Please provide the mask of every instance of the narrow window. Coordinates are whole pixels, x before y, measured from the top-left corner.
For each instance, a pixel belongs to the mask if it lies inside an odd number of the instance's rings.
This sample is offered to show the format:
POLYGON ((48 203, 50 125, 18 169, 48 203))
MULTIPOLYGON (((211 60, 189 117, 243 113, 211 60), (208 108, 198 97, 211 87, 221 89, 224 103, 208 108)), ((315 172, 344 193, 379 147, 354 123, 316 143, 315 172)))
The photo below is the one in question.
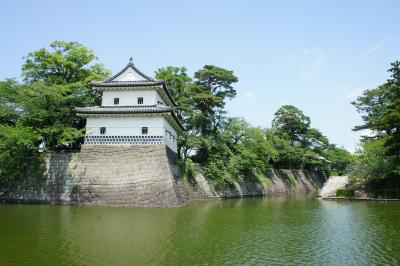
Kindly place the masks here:
POLYGON ((142 134, 148 134, 148 127, 142 127, 142 134))
POLYGON ((100 134, 102 134, 102 135, 106 134, 106 127, 101 127, 100 130, 100 134))
POLYGON ((138 97, 138 104, 143 104, 143 97, 138 97))
POLYGON ((119 98, 114 98, 114 105, 118 105, 119 103, 119 98))

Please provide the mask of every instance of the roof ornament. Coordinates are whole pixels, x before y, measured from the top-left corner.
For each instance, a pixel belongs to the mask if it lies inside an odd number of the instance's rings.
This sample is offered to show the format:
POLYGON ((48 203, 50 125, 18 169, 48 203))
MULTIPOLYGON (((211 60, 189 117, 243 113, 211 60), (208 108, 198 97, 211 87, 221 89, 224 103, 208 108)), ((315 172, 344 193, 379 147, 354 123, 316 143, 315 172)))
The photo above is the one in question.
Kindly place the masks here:
POLYGON ((131 56, 129 59, 129 63, 130 65, 134 65, 133 61, 133 57, 131 56))

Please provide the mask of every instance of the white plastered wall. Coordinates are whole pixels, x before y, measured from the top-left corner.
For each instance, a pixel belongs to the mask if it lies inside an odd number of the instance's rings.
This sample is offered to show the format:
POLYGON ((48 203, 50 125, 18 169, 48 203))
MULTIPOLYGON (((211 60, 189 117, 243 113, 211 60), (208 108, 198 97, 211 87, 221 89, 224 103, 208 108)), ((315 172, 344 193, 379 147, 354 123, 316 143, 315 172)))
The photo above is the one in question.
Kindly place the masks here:
POLYGON ((164 103, 161 96, 157 90, 131 90, 127 91, 104 91, 102 98, 102 106, 114 106, 114 98, 119 98, 119 104, 116 106, 130 106, 151 105, 155 105, 159 102, 164 103), (143 104, 138 104, 138 100, 139 96, 143 98, 143 104))
POLYGON ((157 90, 132 90, 128 91, 104 91, 102 99, 102 106, 114 106, 114 98, 119 98, 119 102, 118 106, 133 106, 138 105, 138 98, 141 97, 143 98, 143 105, 155 105, 159 96, 157 90))
POLYGON ((133 117, 88 117, 86 127, 86 136, 96 136, 100 135, 100 128, 105 126, 106 130, 106 135, 111 136, 138 136, 142 135, 142 127, 148 127, 148 135, 157 136, 164 136, 164 118, 162 117, 141 116, 133 117))
POLYGON ((164 127, 165 129, 163 134, 165 143, 168 146, 174 151, 176 152, 177 150, 177 133, 176 131, 171 125, 167 119, 164 119, 164 127), (167 133, 167 129, 170 133, 170 134, 167 133))

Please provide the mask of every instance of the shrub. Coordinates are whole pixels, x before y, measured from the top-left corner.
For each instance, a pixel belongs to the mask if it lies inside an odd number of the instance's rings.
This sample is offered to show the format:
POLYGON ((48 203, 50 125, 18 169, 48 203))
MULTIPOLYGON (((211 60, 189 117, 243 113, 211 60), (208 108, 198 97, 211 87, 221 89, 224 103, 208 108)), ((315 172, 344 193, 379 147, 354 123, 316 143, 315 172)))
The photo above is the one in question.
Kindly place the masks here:
POLYGON ((178 164, 183 174, 183 178, 187 181, 189 180, 193 180, 194 179, 195 171, 195 167, 191 159, 189 158, 188 158, 184 161, 180 161, 178 164))
POLYGON ((355 190, 353 189, 337 189, 336 192, 336 196, 339 197, 343 197, 350 198, 355 197, 355 190))
POLYGON ((374 197, 376 198, 393 199, 400 199, 400 189, 382 189, 378 190, 375 190, 374 193, 374 197))

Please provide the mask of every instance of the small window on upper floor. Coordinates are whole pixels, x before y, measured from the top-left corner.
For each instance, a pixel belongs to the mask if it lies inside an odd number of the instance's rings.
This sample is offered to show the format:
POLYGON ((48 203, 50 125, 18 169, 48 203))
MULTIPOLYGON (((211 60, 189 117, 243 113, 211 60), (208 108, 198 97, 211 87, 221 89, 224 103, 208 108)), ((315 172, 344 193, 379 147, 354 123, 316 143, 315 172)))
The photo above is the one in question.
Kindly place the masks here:
POLYGON ((159 100, 158 101, 158 105, 163 105, 163 102, 159 100))
POLYGON ((143 97, 138 97, 138 104, 143 104, 143 97))
POLYGON ((100 134, 104 135, 105 133, 106 135, 106 127, 100 127, 100 134))
POLYGON ((114 105, 119 105, 119 98, 114 98, 114 105))
POLYGON ((148 134, 148 127, 142 127, 142 134, 148 134))

